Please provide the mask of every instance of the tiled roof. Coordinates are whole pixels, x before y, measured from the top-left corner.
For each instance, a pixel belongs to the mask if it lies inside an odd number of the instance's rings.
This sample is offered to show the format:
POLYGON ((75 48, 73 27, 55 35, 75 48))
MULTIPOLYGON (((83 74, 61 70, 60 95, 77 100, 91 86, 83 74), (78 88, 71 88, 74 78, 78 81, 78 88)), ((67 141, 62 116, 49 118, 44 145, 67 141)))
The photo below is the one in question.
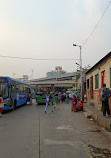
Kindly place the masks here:
POLYGON ((108 58, 111 57, 111 52, 110 52, 100 60, 92 67, 85 73, 88 74, 90 72, 102 62, 108 58))

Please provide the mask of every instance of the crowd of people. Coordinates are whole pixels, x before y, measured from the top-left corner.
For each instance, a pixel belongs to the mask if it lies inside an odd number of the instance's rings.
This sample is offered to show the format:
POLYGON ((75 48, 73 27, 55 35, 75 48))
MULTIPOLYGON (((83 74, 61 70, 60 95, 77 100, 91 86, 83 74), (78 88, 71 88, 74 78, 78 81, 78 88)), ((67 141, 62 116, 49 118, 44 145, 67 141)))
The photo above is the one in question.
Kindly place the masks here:
POLYGON ((52 113, 53 111, 53 106, 52 106, 54 103, 54 109, 58 109, 59 110, 60 103, 65 103, 70 104, 68 103, 72 101, 72 105, 71 110, 73 111, 74 108, 75 110, 74 111, 78 110, 77 111, 84 109, 83 108, 83 104, 81 104, 80 97, 80 93, 77 93, 73 91, 71 92, 66 92, 68 91, 64 92, 55 92, 55 101, 53 104, 52 100, 51 102, 52 96, 49 91, 46 96, 46 100, 45 113, 46 113, 48 106, 49 104, 51 107, 52 113), (74 100, 76 97, 77 102, 74 100), (80 105, 82 105, 82 108, 80 108, 80 105))
MULTIPOLYGON (((80 100, 81 96, 80 97, 80 92, 75 91, 74 93, 74 91, 70 92, 65 91, 63 92, 55 92, 54 97, 55 95, 55 98, 53 102, 52 99, 52 94, 49 92, 48 91, 46 95, 46 99, 45 114, 46 112, 49 104, 53 113, 53 111, 54 109, 58 109, 58 111, 60 107, 60 103, 65 103, 69 104, 69 102, 72 102, 71 110, 74 111, 79 111, 83 110, 83 101, 80 100), (54 104, 54 108, 53 107, 54 104)), ((101 89, 101 98, 100 98, 102 102, 102 108, 103 116, 107 116, 106 115, 107 112, 108 116, 111 116, 110 111, 109 104, 109 100, 108 102, 110 95, 111 97, 111 89, 110 91, 107 87, 106 89, 106 84, 103 84, 103 87, 101 89)), ((3 111, 3 99, 1 95, 0 98, 0 116, 1 118, 1 114, 3 111)), ((31 105, 32 103, 32 97, 31 92, 29 92, 29 96, 28 100, 31 105)))
MULTIPOLYGON (((65 91, 67 92, 63 91, 65 92, 55 92, 54 96, 55 94, 55 102, 50 101, 52 100, 52 94, 49 92, 48 91, 46 95, 46 99, 45 114, 46 112, 49 104, 51 107, 52 113, 53 111, 53 103, 54 105, 54 109, 58 109, 59 110, 60 103, 64 103, 64 102, 68 104, 70 100, 72 103, 71 110, 74 111, 79 111, 83 110, 83 101, 80 100, 81 96, 80 97, 80 92, 75 91, 69 92, 65 91)), ((102 108, 103 116, 106 116, 106 113, 111 117, 109 105, 109 98, 111 95, 111 89, 110 91, 107 87, 106 89, 106 85, 105 82, 102 86, 101 91, 101 95, 100 93, 101 97, 100 99, 102 102, 102 108)), ((0 115, 1 117, 2 109, 2 99, 0 96, 0 115)), ((29 101, 32 105, 32 100, 31 93, 29 93, 29 101)))
POLYGON ((46 95, 46 100, 45 113, 46 113, 48 105, 52 106, 51 107, 52 113, 53 111, 52 103, 53 104, 55 104, 54 105, 54 109, 58 109, 59 111, 59 106, 61 102, 63 103, 64 102, 69 103, 69 95, 65 92, 61 93, 63 92, 55 92, 55 102, 53 103, 51 100, 52 98, 52 96, 50 92, 49 91, 46 95))
MULTIPOLYGON (((64 102, 69 103, 69 100, 73 101, 72 102, 71 110, 74 111, 79 111, 83 110, 83 100, 79 99, 81 98, 80 92, 74 91, 70 92, 56 92, 55 97, 55 103, 54 108, 58 108, 59 110, 59 106, 60 102, 64 102)), ((109 105, 109 97, 111 97, 111 90, 108 89, 110 88, 106 88, 106 84, 105 83, 102 85, 101 92, 101 98, 100 98, 102 102, 102 108, 103 116, 106 116, 106 112, 110 118, 111 116, 109 105)))

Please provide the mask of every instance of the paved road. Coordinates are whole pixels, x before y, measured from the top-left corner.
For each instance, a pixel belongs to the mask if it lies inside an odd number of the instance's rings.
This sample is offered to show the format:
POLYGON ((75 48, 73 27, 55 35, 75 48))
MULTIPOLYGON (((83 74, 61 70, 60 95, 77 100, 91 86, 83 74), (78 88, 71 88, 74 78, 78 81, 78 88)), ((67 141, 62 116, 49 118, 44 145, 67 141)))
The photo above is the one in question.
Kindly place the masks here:
POLYGON ((24 106, 16 110, 2 115, 3 116, 0 120, 0 158, 88 158, 88 149, 87 145, 92 145, 96 147, 102 148, 106 148, 111 149, 111 143, 105 138, 102 135, 98 130, 100 127, 93 121, 88 120, 84 115, 83 112, 79 112, 75 113, 70 111, 70 104, 66 104, 62 103, 59 110, 55 109, 53 113, 49 107, 46 114, 44 112, 44 105, 36 105, 36 104, 24 106))

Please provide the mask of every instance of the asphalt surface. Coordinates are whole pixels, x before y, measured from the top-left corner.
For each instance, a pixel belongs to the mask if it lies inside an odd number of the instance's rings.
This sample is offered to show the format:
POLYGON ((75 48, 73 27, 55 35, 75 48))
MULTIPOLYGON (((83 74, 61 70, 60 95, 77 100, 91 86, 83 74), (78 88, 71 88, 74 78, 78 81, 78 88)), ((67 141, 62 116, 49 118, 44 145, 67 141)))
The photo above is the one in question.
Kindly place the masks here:
POLYGON ((100 131, 100 127, 93 121, 91 121, 84 116, 83 112, 71 112, 71 104, 61 103, 59 109, 55 109, 53 113, 50 107, 48 107, 46 115, 44 111, 45 105, 36 105, 34 102, 33 105, 28 104, 14 111, 9 112, 2 115, 2 118, 0 118, 0 158, 86 158, 90 157, 89 146, 98 147, 102 149, 111 149, 111 143, 102 135, 100 131))

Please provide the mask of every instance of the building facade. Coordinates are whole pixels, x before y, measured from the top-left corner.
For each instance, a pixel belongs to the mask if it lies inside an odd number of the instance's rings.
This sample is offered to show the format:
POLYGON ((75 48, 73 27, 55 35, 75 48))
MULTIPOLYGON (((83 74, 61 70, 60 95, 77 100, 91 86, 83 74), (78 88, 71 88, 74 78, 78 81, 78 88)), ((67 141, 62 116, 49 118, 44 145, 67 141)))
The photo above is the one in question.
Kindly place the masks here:
MULTIPOLYGON (((89 103, 93 103, 97 109, 101 109, 100 92, 101 92, 102 84, 105 83, 108 89, 109 88, 111 91, 111 52, 110 52, 104 57, 90 69, 86 72, 86 86, 87 98, 87 102, 89 103)), ((109 100, 110 108, 111 110, 111 97, 109 100)))
POLYGON ((35 83, 35 85, 41 83, 50 83, 54 84, 56 90, 57 88, 59 91, 66 90, 70 88, 75 88, 76 90, 77 85, 78 77, 77 79, 78 75, 78 72, 74 72, 72 73, 65 73, 60 75, 54 76, 50 76, 42 78, 31 80, 27 83, 32 84, 34 85, 35 83))

